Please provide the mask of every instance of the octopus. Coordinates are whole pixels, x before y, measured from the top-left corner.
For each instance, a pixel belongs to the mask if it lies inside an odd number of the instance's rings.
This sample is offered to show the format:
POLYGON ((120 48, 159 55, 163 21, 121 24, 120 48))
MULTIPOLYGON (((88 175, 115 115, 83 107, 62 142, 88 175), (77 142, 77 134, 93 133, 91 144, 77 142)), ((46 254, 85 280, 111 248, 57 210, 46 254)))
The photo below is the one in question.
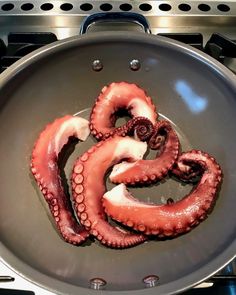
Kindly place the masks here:
POLYGON ((198 150, 187 151, 180 154, 181 146, 178 136, 170 122, 166 120, 159 121, 155 105, 145 91, 135 84, 124 82, 116 82, 104 87, 96 100, 91 112, 89 121, 79 117, 68 115, 58 119, 46 126, 39 136, 34 146, 31 159, 31 171, 46 202, 60 234, 65 241, 75 245, 80 245, 90 236, 94 237, 104 245, 113 248, 125 248, 134 246, 142 243, 148 239, 150 235, 160 238, 174 237, 189 232, 208 216, 213 208, 221 185, 223 176, 220 166, 212 156, 205 152, 198 150), (192 191, 181 200, 175 202, 170 197, 166 204, 159 205, 142 202, 137 199, 128 191, 127 186, 148 185, 163 180, 166 176, 173 177, 178 181, 194 184, 192 191), (99 141, 77 158, 72 168, 71 179, 71 197, 63 185, 59 161, 59 156, 63 149, 69 145, 71 136, 84 142, 90 134, 99 141), (116 122, 119 116, 126 114, 131 118, 124 125, 117 127, 116 122), (106 191, 106 182, 107 176, 112 183, 119 184, 110 191, 106 191), (156 154, 153 160, 144 158, 148 150, 154 150, 156 154), (111 223, 111 219, 119 224, 111 223))
POLYGON ((178 137, 168 121, 164 120, 156 123, 155 130, 149 141, 149 147, 152 149, 158 149, 155 159, 151 160, 140 159, 139 161, 133 162, 123 162, 114 166, 112 171, 109 177, 113 183, 123 183, 128 185, 143 184, 159 181, 165 177, 172 168, 178 156, 179 150, 180 145, 178 137))
POLYGON ((154 235, 160 237, 171 237, 188 232, 206 218, 213 207, 216 200, 217 193, 222 181, 222 172, 220 167, 217 163, 215 159, 208 154, 198 150, 193 150, 181 154, 176 163, 176 166, 172 172, 175 176, 184 181, 192 181, 201 170, 201 175, 198 184, 194 187, 190 193, 181 200, 176 202, 169 202, 163 205, 147 204, 136 199, 132 195, 126 188, 125 184, 121 184, 104 194, 103 199, 103 205, 107 214, 117 221, 135 230, 142 232, 146 235, 154 235), (196 166, 199 166, 199 171, 196 170, 196 166))
POLYGON ((81 225, 77 221, 73 213, 73 210, 69 198, 64 189, 60 175, 60 170, 58 164, 58 156, 63 147, 68 141, 70 137, 74 137, 84 141, 86 140, 90 133, 89 126, 89 122, 82 118, 68 115, 61 118, 57 119, 52 123, 46 126, 46 127, 41 133, 35 144, 32 154, 31 163, 31 171, 47 203, 53 218, 60 233, 64 240, 72 244, 78 245, 85 241, 89 234, 89 232, 81 225))
POLYGON ((113 133, 116 128, 115 125, 118 115, 120 111, 125 111, 132 117, 144 117, 150 120, 152 124, 155 124, 158 116, 156 108, 151 99, 143 90, 135 84, 131 84, 126 82, 122 82, 118 83, 112 83, 109 85, 104 87, 96 100, 91 113, 90 118, 90 126, 91 134, 99 140, 109 137, 111 133, 113 133))

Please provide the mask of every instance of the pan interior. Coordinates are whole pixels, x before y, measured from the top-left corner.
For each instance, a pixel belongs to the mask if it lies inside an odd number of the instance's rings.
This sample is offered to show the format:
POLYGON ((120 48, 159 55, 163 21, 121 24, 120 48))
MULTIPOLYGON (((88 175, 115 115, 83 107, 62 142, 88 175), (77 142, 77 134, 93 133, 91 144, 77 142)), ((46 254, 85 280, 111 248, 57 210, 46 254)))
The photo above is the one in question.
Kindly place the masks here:
MULTIPOLYGON (((159 286, 172 282, 197 271, 208 264, 231 244, 235 237, 235 203, 233 199, 236 193, 236 161, 232 161, 236 148, 236 111, 235 88, 228 86, 224 78, 207 64, 176 47, 166 46, 164 41, 155 45, 141 42, 130 42, 126 39, 112 42, 102 41, 80 45, 75 42, 41 58, 20 72, 0 90, 0 153, 1 157, 0 176, 1 181, 0 192, 0 235, 2 243, 21 261, 47 276, 73 285, 88 288, 90 279, 100 277, 107 281, 106 290, 135 290, 145 288, 142 279, 148 275, 159 275, 159 286), (224 180, 217 203, 209 218, 189 233, 180 237, 163 241, 150 241, 136 247, 124 250, 117 250, 106 248, 96 241, 90 240, 80 247, 76 247, 64 242, 52 225, 40 193, 37 189, 29 169, 30 157, 35 140, 45 125, 60 116, 81 112, 81 116, 88 117, 90 109, 103 86, 114 81, 125 81, 138 84, 151 96, 162 118, 168 118, 178 133, 184 150, 200 149, 213 155, 221 165, 224 173, 224 180), (93 71, 91 65, 94 59, 100 59, 105 67, 99 72, 93 71), (137 71, 130 70, 129 63, 133 58, 141 60, 141 68, 137 71)), ((132 189, 135 196, 143 200, 159 203, 168 197, 180 199, 190 190, 190 186, 184 186, 168 178, 165 182, 151 187, 132 189)), ((64 170, 69 179, 74 160, 96 141, 90 137, 85 143, 79 143, 68 160, 64 170)))

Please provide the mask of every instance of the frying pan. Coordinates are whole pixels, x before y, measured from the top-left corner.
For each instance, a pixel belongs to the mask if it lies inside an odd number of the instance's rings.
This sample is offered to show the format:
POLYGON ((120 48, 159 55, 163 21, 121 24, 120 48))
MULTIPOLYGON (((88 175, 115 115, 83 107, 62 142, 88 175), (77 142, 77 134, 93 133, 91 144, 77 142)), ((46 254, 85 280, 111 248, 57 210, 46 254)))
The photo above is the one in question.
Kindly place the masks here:
MULTIPOLYGON (((172 40, 143 33, 129 32, 101 32, 95 34, 91 33, 57 42, 28 55, 5 71, 0 78, 0 153, 1 157, 0 176, 0 233, 1 241, 0 248, 2 260, 19 274, 41 286, 58 294, 121 294, 125 295, 162 294, 174 294, 187 289, 207 278, 224 266, 236 255, 236 224, 235 220, 236 204, 234 199, 236 194, 236 163, 235 159, 236 141, 236 77, 219 63, 197 50, 172 40), (78 113, 87 119, 95 99, 103 86, 114 81, 125 81, 139 84, 151 96, 158 109, 161 118, 166 118, 171 121, 180 138, 184 151, 194 148, 206 151, 216 157, 224 172, 224 181, 215 207, 209 218, 189 233, 174 239, 164 240, 153 240, 133 248, 122 250, 109 249, 92 240, 77 248, 63 241, 53 226, 29 169, 30 157, 34 142, 45 125, 61 115, 78 113), (107 283, 103 292, 90 289, 90 278, 103 278, 107 283), (156 275, 160 278, 158 286, 151 288, 145 288, 143 278, 149 275, 156 275), (141 68, 136 71, 130 70, 130 62, 134 59, 140 60, 141 68), (103 63, 103 70, 93 71, 92 62, 99 59, 103 63)), ((169 178, 163 183, 150 187, 140 188, 133 191, 136 197, 146 201, 163 202, 163 197, 171 197, 176 200, 182 198, 190 189, 189 185, 184 186, 169 178)), ((79 143, 65 164, 65 175, 69 178, 71 166, 76 158, 96 141, 91 138, 84 143, 79 143)))

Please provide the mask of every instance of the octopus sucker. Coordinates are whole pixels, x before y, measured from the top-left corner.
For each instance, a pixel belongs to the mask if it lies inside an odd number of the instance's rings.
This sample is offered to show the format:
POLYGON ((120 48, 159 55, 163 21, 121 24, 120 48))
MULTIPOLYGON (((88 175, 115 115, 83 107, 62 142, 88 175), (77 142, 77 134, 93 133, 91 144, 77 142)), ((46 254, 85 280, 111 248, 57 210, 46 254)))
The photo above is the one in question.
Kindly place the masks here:
POLYGON ((208 154, 201 151, 192 150, 188 152, 182 153, 179 157, 173 173, 176 173, 177 177, 184 180, 188 179, 188 172, 192 165, 200 165, 202 173, 198 184, 194 187, 190 193, 181 200, 174 203, 161 205, 147 204, 134 198, 126 188, 125 184, 121 184, 104 194, 103 199, 103 204, 106 213, 114 219, 119 219, 122 224, 124 220, 129 220, 129 225, 133 228, 139 228, 142 224, 143 233, 147 235, 156 231, 156 227, 162 232, 156 235, 162 237, 169 237, 185 233, 189 231, 207 217, 216 200, 217 193, 220 187, 222 180, 222 171, 214 158, 208 154))
POLYGON ((98 97, 95 103, 90 116, 90 129, 93 135, 99 140, 107 137, 108 135, 113 133, 115 129, 116 114, 118 110, 126 110, 132 118, 140 116, 148 118, 154 125, 158 115, 157 116, 156 108, 151 99, 144 91, 135 84, 131 84, 126 82, 118 82, 116 83, 112 83, 104 88, 98 97))
MULTIPOLYGON (((95 145, 94 152, 89 154, 90 155, 86 161, 82 161, 83 155, 77 159, 74 168, 74 172, 77 165, 81 166, 81 160, 83 163, 83 170, 81 174, 83 177, 83 200, 79 204, 84 206, 84 210, 80 217, 82 223, 90 228, 90 232, 92 235, 96 231, 96 238, 113 247, 121 247, 123 248, 133 246, 146 240, 146 237, 141 234, 132 233, 119 230, 108 223, 105 212, 103 208, 101 200, 106 190, 104 180, 107 170, 113 165, 119 162, 124 158, 128 158, 135 161, 143 157, 143 156, 146 151, 147 146, 146 142, 138 141, 129 137, 122 137, 118 135, 114 135, 114 136, 95 145), (87 218, 90 222, 90 227, 86 222, 87 218)), ((77 198, 76 186, 73 192, 73 199, 76 204, 77 198)), ((72 177, 72 185, 74 181, 72 177)))
MULTIPOLYGON (((43 130, 35 144, 32 154, 31 161, 31 170, 42 193, 49 207, 51 214, 55 221, 58 229, 65 241, 70 243, 80 245, 90 234, 79 224, 74 216, 69 196, 67 194, 64 189, 60 175, 60 170, 58 166, 58 156, 63 147, 68 141, 71 136, 83 141, 88 137, 90 132, 89 127, 89 122, 82 118, 68 115, 61 118, 57 119, 52 123, 46 126, 45 130, 43 130)), ((76 171, 82 171, 81 165, 76 171)))
POLYGON ((124 161, 121 163, 114 166, 112 171, 109 177, 113 183, 135 184, 146 184, 158 181, 164 178, 172 168, 178 156, 180 145, 178 137, 171 125, 168 121, 164 120, 156 123, 154 133, 151 137, 149 141, 149 145, 154 149, 158 148, 161 151, 157 153, 156 158, 151 160, 147 160, 141 159, 135 162, 129 163, 131 162, 124 161), (165 132, 162 142, 156 142, 156 138, 165 132))

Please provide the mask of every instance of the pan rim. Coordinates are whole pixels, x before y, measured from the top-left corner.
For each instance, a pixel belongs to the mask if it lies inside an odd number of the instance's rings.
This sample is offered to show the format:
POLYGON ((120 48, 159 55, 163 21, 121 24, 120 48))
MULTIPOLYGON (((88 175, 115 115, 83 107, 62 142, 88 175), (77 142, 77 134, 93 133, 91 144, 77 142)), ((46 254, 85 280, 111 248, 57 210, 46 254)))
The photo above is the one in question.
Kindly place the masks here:
MULTIPOLYGON (((102 32, 98 33, 90 33, 86 35, 73 37, 58 41, 43 47, 27 55, 15 63, 1 74, 0 79, 0 88, 7 84, 9 80, 19 72, 23 70, 34 62, 42 59, 49 54, 59 52, 60 50, 78 46, 97 44, 103 42, 135 42, 155 45, 159 44, 163 44, 169 48, 174 48, 179 51, 185 52, 202 62, 206 64, 218 73, 222 79, 227 80, 227 84, 236 89, 236 79, 234 74, 224 66, 206 54, 194 48, 174 40, 165 37, 143 34, 145 33, 137 33, 127 34, 127 32, 102 32)), ((177 280, 159 286, 155 288, 124 291, 103 291, 107 294, 139 295, 146 294, 155 295, 158 291, 158 294, 175 294, 188 289, 196 285, 210 277, 236 257, 235 248, 236 250, 236 239, 234 239, 230 245, 223 252, 218 255, 209 263, 201 267, 196 271, 177 280)), ((0 242, 1 256, 0 260, 19 275, 33 283, 45 289, 58 294, 74 294, 81 292, 80 294, 94 294, 94 290, 73 285, 48 276, 42 273, 25 263, 8 250, 2 242, 0 242), (53 288, 57 284, 63 291, 53 288), (66 292, 70 288, 73 293, 66 292)))
MULTIPOLYGON (((28 281, 40 287, 53 293, 62 295, 69 294, 78 294, 94 295, 94 290, 91 289, 73 285, 69 283, 63 282, 55 278, 48 276, 33 268, 29 265, 24 262, 17 257, 11 252, 0 242, 0 246, 1 250, 4 249, 8 261, 4 260, 3 257, 0 257, 0 262, 1 262, 8 267, 17 274, 28 281), (64 292, 57 289, 52 287, 55 284, 60 284, 63 288, 64 292), (17 270, 14 264, 18 264, 19 263, 22 270, 17 270), (34 276, 40 277, 40 282, 39 280, 35 281, 34 276), (67 292, 69 287, 73 292, 67 292), (50 280, 51 286, 46 285, 50 280), (24 273, 26 268, 27 274, 24 273)), ((202 278, 198 278, 198 280, 193 282, 193 276, 198 276, 199 269, 196 271, 188 275, 174 281, 156 287, 143 289, 123 291, 103 290, 104 293, 108 295, 115 295, 119 294, 126 295, 144 295, 142 294, 154 295, 159 294, 164 295, 168 295, 177 294, 185 291, 201 283, 216 273, 221 269, 227 265, 232 259, 236 258, 235 255, 230 258, 230 260, 225 260, 222 254, 217 256, 220 266, 211 273, 206 275, 202 278), (181 284, 184 278, 189 283, 186 285, 181 284), (179 285, 178 289, 173 287, 179 285), (222 265, 221 261, 225 261, 222 265), (167 285, 169 288, 165 290, 167 285), (171 290, 178 290, 176 291, 169 291, 171 290)), ((226 249, 231 249, 236 244, 235 241, 226 249)), ((206 269, 207 274, 207 265, 205 265, 200 268, 201 271, 206 269)), ((226 254, 225 250, 223 254, 226 254)))

